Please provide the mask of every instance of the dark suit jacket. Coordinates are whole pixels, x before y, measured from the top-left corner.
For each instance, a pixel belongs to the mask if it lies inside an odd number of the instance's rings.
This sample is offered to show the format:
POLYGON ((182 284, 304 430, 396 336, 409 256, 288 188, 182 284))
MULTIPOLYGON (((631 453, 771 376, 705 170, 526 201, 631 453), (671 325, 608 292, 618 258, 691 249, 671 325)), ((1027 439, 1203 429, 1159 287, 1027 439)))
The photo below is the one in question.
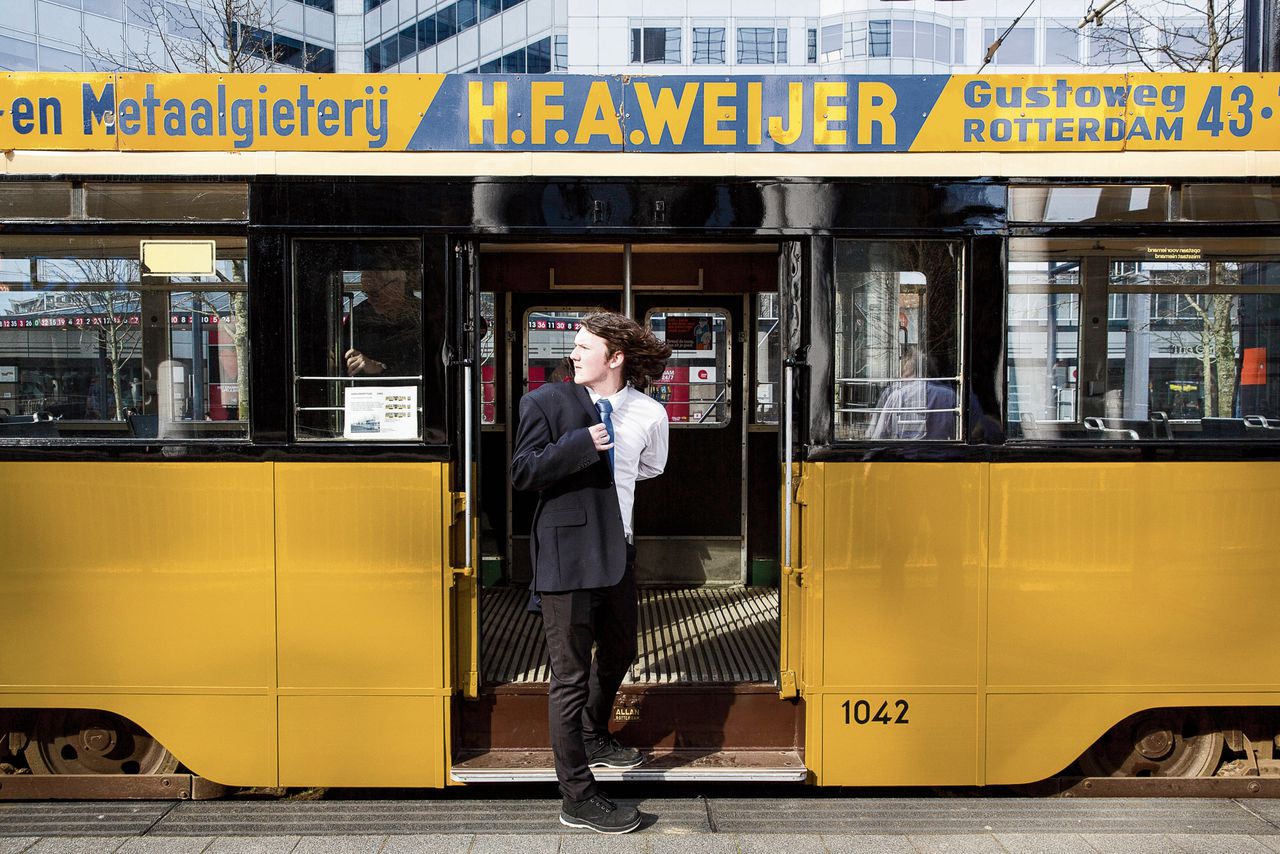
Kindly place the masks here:
POLYGON ((514 489, 540 492, 531 534, 531 549, 534 571, 532 587, 535 592, 557 592, 612 586, 623 578, 626 560, 626 544, 618 499, 606 453, 597 452, 587 428, 601 421, 585 387, 570 383, 548 383, 522 397, 511 472, 514 489))

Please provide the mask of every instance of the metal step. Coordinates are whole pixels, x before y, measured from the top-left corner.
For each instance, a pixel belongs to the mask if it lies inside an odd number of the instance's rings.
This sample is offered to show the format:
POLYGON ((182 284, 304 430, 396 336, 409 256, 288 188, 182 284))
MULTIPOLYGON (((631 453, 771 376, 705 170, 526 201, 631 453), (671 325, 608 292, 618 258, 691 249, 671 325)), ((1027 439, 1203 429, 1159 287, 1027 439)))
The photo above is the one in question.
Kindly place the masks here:
MULTIPOLYGON (((670 781, 804 783, 808 772, 798 750, 746 750, 700 751, 665 750, 648 753, 646 763, 634 769, 593 768, 592 773, 599 781, 670 781)), ((556 782, 554 762, 551 750, 494 750, 459 758, 450 769, 450 780, 462 783, 556 782)))
MULTIPOLYGON (((704 588, 646 589, 639 592, 638 657, 623 685, 715 684, 720 683, 774 683, 778 674, 779 598, 775 588, 704 588)), ((483 680, 489 685, 549 682, 550 675, 541 618, 526 611, 528 592, 522 588, 485 589, 481 606, 481 647, 483 680)))

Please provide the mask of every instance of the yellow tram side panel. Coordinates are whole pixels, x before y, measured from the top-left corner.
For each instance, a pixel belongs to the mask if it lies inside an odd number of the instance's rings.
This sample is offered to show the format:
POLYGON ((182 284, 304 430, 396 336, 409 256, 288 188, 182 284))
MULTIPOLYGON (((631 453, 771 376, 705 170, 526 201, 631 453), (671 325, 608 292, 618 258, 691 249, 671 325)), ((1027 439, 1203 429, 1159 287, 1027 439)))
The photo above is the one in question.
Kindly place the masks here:
POLYGON ((279 675, 280 785, 445 786, 450 655, 447 563, 443 503, 447 499, 447 470, 442 463, 279 463, 276 468, 279 675))
POLYGON ((197 774, 232 785, 274 785, 276 773, 272 468, 270 463, 8 462, 0 465, 0 515, 5 553, 0 565, 0 581, 9 605, 0 656, 0 705, 10 708, 100 708, 120 714, 146 729, 197 774))
POLYGON ((1280 500, 1280 463, 1152 463, 1135 464, 992 464, 987 766, 989 783, 1021 783, 1058 773, 1111 725, 1136 711, 1161 706, 1280 705, 1280 628, 1273 611, 1280 594, 1280 529, 1273 517, 1280 500))
POLYGON ((988 487, 985 463, 828 463, 805 465, 806 478, 819 477, 821 490, 809 492, 809 519, 821 515, 821 523, 804 526, 803 538, 822 537, 821 565, 810 568, 805 617, 822 652, 809 674, 806 752, 808 765, 822 785, 917 785, 981 783, 979 740, 982 666, 980 629, 986 564, 988 487))

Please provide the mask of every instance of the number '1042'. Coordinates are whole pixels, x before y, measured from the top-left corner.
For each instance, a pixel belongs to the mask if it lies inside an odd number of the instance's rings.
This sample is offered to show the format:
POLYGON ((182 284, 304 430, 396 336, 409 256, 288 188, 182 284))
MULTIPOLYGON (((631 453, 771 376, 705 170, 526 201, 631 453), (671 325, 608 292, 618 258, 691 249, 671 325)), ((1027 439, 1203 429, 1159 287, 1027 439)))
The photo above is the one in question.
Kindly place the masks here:
POLYGON ((909 704, 904 698, 894 701, 884 700, 876 707, 873 702, 865 699, 860 699, 855 701, 847 700, 841 705, 845 725, 864 725, 872 723, 887 725, 905 725, 910 723, 908 718, 909 704))

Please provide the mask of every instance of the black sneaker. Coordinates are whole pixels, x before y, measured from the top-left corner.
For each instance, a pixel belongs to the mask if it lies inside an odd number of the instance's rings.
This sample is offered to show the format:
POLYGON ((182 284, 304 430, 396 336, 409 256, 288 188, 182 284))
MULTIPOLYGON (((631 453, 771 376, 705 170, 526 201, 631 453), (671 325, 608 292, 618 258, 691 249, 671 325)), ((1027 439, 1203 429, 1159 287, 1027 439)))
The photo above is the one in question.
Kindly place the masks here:
POLYGON ((569 827, 587 828, 599 833, 614 834, 628 833, 638 828, 641 822, 640 814, 634 807, 618 805, 602 794, 598 793, 582 801, 563 800, 560 823, 569 827))
POLYGON ((644 763, 644 758, 637 749, 621 746, 616 739, 610 737, 597 741, 589 741, 585 743, 589 767, 604 767, 620 769, 634 768, 644 763))

